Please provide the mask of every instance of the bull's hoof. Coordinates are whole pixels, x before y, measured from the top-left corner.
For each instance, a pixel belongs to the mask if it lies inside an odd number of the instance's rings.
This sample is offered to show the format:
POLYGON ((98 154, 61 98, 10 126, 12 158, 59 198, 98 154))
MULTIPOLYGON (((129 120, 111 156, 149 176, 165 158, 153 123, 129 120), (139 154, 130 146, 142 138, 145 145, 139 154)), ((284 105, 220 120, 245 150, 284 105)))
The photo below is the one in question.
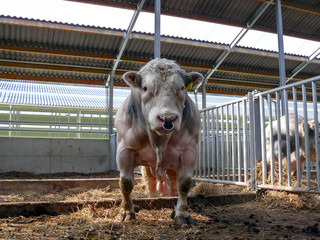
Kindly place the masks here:
POLYGON ((175 220, 175 224, 178 226, 181 226, 185 224, 187 225, 191 225, 195 224, 195 222, 193 218, 189 215, 188 217, 179 216, 175 216, 175 211, 172 212, 170 217, 175 220))
POLYGON ((187 225, 191 225, 195 224, 195 222, 191 216, 185 217, 180 216, 176 216, 174 220, 175 220, 175 224, 178 226, 181 226, 185 224, 187 225))
POLYGON ((117 215, 115 220, 119 222, 128 222, 136 219, 135 215, 136 214, 128 211, 125 212, 121 212, 117 215))

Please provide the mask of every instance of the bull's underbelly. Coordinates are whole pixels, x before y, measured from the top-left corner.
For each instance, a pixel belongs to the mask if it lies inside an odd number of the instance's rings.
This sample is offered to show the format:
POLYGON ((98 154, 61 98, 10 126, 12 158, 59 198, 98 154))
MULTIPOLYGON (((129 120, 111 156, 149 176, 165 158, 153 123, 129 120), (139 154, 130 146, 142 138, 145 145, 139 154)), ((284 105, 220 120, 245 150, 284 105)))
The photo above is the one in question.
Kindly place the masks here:
MULTIPOLYGON (((166 150, 162 153, 162 160, 161 167, 164 169, 172 169, 179 170, 180 165, 187 159, 194 158, 195 160, 196 156, 195 154, 196 154, 192 148, 188 147, 186 147, 168 146, 166 150)), ((155 152, 151 146, 152 145, 147 145, 140 149, 135 150, 135 165, 138 166, 142 165, 143 166, 148 166, 154 168, 156 168, 157 162, 157 157, 155 152)))

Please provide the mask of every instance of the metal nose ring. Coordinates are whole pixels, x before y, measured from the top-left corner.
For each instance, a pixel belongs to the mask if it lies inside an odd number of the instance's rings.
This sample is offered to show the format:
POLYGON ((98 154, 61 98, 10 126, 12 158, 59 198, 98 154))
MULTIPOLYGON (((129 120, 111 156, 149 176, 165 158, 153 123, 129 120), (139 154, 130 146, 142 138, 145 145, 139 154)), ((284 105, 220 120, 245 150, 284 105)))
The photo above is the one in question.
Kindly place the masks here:
POLYGON ((162 124, 162 128, 165 130, 170 131, 174 129, 174 124, 172 121, 171 125, 171 128, 166 128, 168 127, 164 125, 166 125, 166 122, 163 122, 162 124))

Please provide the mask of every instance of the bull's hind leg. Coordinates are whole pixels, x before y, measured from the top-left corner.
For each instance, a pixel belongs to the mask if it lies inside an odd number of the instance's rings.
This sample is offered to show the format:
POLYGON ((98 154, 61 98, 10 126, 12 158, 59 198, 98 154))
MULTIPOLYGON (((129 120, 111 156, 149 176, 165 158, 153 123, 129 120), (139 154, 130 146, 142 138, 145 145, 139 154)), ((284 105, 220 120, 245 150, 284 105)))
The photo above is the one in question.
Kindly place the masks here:
POLYGON ((122 148, 118 148, 117 157, 117 161, 118 167, 120 171, 120 180, 119 182, 120 188, 122 195, 122 200, 120 213, 117 215, 116 220, 121 222, 125 221, 129 221, 135 218, 134 205, 131 197, 131 193, 133 189, 134 185, 134 174, 133 157, 130 151, 124 150, 125 151, 118 150, 122 148))
POLYGON ((172 169, 168 169, 167 172, 168 177, 170 181, 170 196, 177 196, 177 173, 176 171, 172 169))
POLYGON ((171 215, 171 219, 172 217, 174 219, 176 224, 182 226, 180 225, 187 224, 193 224, 195 223, 188 210, 187 197, 192 185, 192 182, 191 177, 185 177, 187 178, 182 178, 178 179, 178 201, 176 206, 175 209, 171 215))
POLYGON ((148 193, 149 197, 155 197, 156 195, 156 179, 152 173, 151 172, 150 168, 148 167, 141 166, 140 169, 141 170, 143 183, 144 183, 146 188, 146 192, 148 193))

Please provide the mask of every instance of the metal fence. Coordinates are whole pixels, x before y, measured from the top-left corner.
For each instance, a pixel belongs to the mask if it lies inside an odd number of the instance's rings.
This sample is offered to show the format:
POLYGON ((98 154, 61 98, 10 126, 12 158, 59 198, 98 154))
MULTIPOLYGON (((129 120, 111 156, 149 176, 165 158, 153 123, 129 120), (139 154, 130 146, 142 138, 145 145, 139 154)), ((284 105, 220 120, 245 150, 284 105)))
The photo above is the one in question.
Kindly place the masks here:
POLYGON ((261 93, 251 92, 244 98, 200 110, 202 118, 201 139, 199 146, 199 157, 194 174, 194 179, 204 181, 227 184, 233 184, 247 186, 254 190, 261 188, 308 192, 320 192, 319 147, 319 127, 318 112, 320 106, 318 102, 319 91, 316 87, 320 77, 316 77, 301 82, 292 84, 261 93))
POLYGON ((66 108, 63 109, 55 107, 26 106, 9 104, 0 105, 0 137, 25 137, 48 138, 64 138, 87 139, 108 139, 108 119, 106 110, 102 109, 88 109, 66 108))

